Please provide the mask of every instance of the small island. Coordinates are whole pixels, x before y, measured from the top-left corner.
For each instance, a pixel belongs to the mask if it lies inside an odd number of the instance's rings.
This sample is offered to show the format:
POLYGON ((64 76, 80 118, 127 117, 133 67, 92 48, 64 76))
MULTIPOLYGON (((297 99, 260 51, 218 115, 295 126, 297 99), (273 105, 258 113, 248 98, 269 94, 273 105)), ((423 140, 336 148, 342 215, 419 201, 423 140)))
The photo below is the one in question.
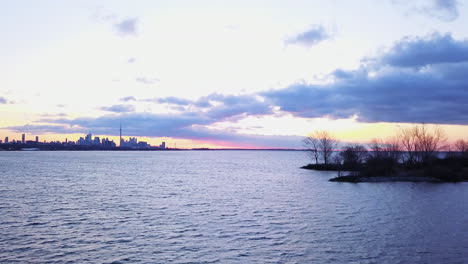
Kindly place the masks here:
POLYGON ((452 145, 446 143, 446 134, 438 127, 429 129, 425 124, 400 130, 397 136, 386 141, 374 139, 367 147, 363 145, 351 144, 340 147, 339 143, 329 132, 323 131, 315 132, 303 140, 315 162, 302 167, 304 169, 326 171, 336 171, 338 175, 329 181, 336 182, 349 182, 353 183, 366 182, 432 182, 436 183, 447 182, 468 182, 468 141, 460 139, 452 145))

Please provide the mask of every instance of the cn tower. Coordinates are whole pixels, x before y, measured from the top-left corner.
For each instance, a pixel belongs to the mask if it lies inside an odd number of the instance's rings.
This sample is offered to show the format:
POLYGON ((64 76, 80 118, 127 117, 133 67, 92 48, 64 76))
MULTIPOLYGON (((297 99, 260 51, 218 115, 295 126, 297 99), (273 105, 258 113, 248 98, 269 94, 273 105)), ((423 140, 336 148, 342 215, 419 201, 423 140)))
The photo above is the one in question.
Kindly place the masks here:
POLYGON ((120 134, 119 132, 120 138, 119 145, 120 149, 122 145, 122 129, 121 120, 120 123, 120 129, 119 130, 120 134))

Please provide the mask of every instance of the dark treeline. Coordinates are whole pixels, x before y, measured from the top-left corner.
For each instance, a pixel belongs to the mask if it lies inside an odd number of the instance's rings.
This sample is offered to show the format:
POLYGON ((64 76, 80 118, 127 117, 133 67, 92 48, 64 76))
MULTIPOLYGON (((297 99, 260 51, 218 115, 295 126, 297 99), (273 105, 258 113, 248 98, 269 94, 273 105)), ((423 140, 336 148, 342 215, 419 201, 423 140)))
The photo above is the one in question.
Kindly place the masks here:
POLYGON ((364 177, 394 176, 403 177, 427 177, 443 181, 468 181, 468 141, 460 139, 452 145, 447 144, 447 136, 441 128, 436 126, 432 127, 423 124, 400 130, 395 137, 386 140, 374 139, 369 145, 355 144, 342 144, 328 132, 324 131, 315 132, 303 140, 312 158, 313 164, 302 167, 306 169, 338 171, 340 177, 342 171, 347 171, 347 176, 335 178, 345 181, 351 181, 364 177))

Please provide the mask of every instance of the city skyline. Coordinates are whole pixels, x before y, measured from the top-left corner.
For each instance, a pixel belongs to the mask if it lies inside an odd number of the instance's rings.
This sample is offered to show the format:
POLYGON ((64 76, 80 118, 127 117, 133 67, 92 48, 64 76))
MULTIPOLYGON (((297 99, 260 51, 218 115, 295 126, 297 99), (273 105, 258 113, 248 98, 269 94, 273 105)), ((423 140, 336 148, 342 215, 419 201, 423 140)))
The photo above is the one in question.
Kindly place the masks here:
POLYGON ((183 148, 302 148, 302 138, 315 130, 328 130, 342 141, 365 143, 373 139, 390 137, 399 130, 419 123, 436 124, 443 128, 451 143, 468 135, 467 78, 465 73, 468 66, 468 1, 413 0, 355 1, 246 1, 224 2, 202 1, 141 1, 137 5, 124 1, 93 1, 67 2, 7 1, 0 12, 0 31, 6 40, 2 43, 0 69, 5 73, 0 81, 0 139, 17 134, 35 135, 47 141, 67 138, 74 141, 89 131, 119 143, 119 122, 123 123, 127 134, 155 146, 164 141, 168 145, 183 148))
POLYGON ((66 139, 62 141, 58 140, 46 141, 47 140, 39 141, 39 136, 33 136, 35 140, 30 140, 24 133, 20 135, 21 140, 8 136, 3 139, 0 139, 0 150, 22 150, 24 149, 29 150, 31 146, 35 150, 55 150, 54 146, 61 145, 60 150, 87 150, 92 149, 101 150, 118 150, 120 149, 129 150, 133 149, 138 150, 161 150, 170 149, 166 147, 166 142, 162 142, 158 145, 151 145, 144 141, 139 141, 137 137, 133 137, 129 136, 127 141, 123 136, 119 136, 119 144, 115 143, 114 140, 110 139, 107 137, 102 137, 98 135, 93 136, 91 133, 89 133, 75 141, 66 139), (76 146, 85 147, 91 147, 89 148, 76 148, 76 146))
POLYGON ((159 145, 153 146, 144 141, 139 141, 137 137, 128 136, 126 141, 126 137, 122 135, 122 126, 120 122, 119 133, 119 137, 118 144, 114 142, 114 140, 104 136, 100 135, 95 135, 93 139, 93 133, 89 133, 84 136, 79 137, 79 139, 75 140, 70 140, 66 137, 64 141, 56 140, 52 140, 48 142, 45 139, 43 142, 39 141, 39 136, 35 135, 31 135, 35 140, 29 140, 24 132, 20 136, 21 140, 14 139, 13 137, 7 136, 2 140, 0 138, 0 144, 8 144, 19 143, 23 144, 40 143, 58 143, 66 145, 74 145, 101 146, 115 148, 133 148, 138 149, 153 148, 166 149, 166 142, 162 141, 159 145))

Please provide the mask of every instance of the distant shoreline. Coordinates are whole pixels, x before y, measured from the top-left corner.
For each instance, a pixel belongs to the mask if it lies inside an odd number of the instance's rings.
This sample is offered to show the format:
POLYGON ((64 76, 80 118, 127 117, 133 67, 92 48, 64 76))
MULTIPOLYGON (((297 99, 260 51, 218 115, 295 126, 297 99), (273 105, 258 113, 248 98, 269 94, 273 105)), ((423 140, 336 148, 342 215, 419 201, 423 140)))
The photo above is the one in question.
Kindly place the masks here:
POLYGON ((69 151, 73 152, 78 151, 308 151, 304 149, 280 149, 274 148, 270 149, 264 148, 266 149, 257 148, 259 149, 237 148, 169 148, 163 149, 153 148, 147 149, 117 148, 113 149, 95 148, 91 148, 81 147, 77 148, 76 146, 73 148, 9 148, 11 149, 0 148, 0 151, 22 151, 26 152, 37 151, 41 152, 46 151, 69 151))

